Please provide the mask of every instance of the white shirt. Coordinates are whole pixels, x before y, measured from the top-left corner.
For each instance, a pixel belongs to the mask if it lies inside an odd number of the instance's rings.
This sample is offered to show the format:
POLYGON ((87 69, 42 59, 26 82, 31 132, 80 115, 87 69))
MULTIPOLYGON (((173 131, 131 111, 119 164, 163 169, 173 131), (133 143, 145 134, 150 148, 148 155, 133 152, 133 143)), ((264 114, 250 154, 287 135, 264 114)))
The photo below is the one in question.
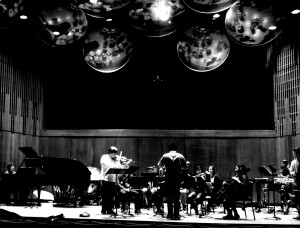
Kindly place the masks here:
POLYGON ((112 182, 116 182, 116 175, 114 174, 106 174, 109 169, 112 168, 120 168, 122 167, 119 161, 120 160, 114 160, 108 155, 110 154, 103 154, 100 160, 101 170, 100 180, 102 180, 112 182))

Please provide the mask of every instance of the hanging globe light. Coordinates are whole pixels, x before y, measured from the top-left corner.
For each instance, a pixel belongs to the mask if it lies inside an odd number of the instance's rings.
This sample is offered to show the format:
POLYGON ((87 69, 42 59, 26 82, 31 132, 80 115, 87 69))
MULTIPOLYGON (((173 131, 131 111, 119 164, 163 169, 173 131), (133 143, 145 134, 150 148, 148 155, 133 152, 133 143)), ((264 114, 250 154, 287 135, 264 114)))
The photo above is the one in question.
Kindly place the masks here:
POLYGON ((202 13, 207 13, 211 14, 212 13, 217 13, 226 10, 232 6, 237 0, 183 0, 184 3, 191 9, 197 12, 202 13))
POLYGON ((0 0, 0 29, 3 28, 7 28, 13 25, 18 20, 19 20, 21 15, 24 10, 24 0, 0 0))
POLYGON ((228 39, 226 35, 222 30, 210 25, 197 25, 188 29, 183 33, 181 37, 177 43, 177 53, 179 58, 184 65, 190 69, 199 72, 203 72, 210 71, 220 66, 227 58, 229 54, 230 50, 230 44, 228 39))
POLYGON ((242 45, 251 46, 256 46, 265 44, 269 42, 275 38, 280 34, 283 29, 283 24, 285 17, 281 10, 279 5, 275 1, 267 0, 262 1, 256 0, 242 0, 235 3, 227 12, 225 18, 225 29, 230 38, 231 38, 236 42, 242 45))
POLYGON ((40 39, 47 44, 56 47, 63 47, 68 46, 76 42, 80 39, 85 35, 87 29, 88 23, 85 13, 74 4, 65 4, 61 3, 51 4, 51 0, 49 4, 45 4, 38 14, 38 23, 39 29, 37 34, 40 39))
POLYGON ((125 8, 130 2, 130 0, 82 0, 78 0, 78 6, 89 16, 97 18, 105 18, 110 17, 112 13, 116 13, 125 8))
POLYGON ((140 32, 144 35, 154 37, 159 37, 168 35, 176 31, 177 26, 181 23, 185 12, 185 8, 181 1, 182 0, 135 0, 131 5, 129 11, 129 18, 131 26, 135 29, 140 32))
POLYGON ((131 56, 132 52, 132 44, 129 40, 125 32, 115 27, 107 26, 95 30, 89 34, 85 40, 83 48, 83 53, 85 62, 91 67, 95 70, 104 73, 111 73, 116 71, 124 67, 129 60, 131 56))

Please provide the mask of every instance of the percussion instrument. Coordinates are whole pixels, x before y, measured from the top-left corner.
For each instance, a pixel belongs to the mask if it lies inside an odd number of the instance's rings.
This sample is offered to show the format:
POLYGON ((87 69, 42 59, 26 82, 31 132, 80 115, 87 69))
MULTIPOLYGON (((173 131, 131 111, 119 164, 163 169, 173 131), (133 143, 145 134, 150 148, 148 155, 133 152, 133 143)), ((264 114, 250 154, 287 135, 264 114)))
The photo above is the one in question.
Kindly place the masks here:
POLYGON ((89 166, 88 168, 91 173, 90 178, 90 184, 87 190, 87 194, 90 195, 95 195, 101 186, 100 187, 101 181, 100 183, 101 177, 101 172, 98 168, 89 166))
POLYGON ((53 185, 52 188, 53 186, 54 203, 61 204, 69 204, 75 196, 76 189, 74 186, 70 185, 53 185))
POLYGON ((281 184, 288 184, 296 182, 294 180, 294 178, 282 177, 276 177, 278 178, 274 178, 274 184, 278 183, 281 184))

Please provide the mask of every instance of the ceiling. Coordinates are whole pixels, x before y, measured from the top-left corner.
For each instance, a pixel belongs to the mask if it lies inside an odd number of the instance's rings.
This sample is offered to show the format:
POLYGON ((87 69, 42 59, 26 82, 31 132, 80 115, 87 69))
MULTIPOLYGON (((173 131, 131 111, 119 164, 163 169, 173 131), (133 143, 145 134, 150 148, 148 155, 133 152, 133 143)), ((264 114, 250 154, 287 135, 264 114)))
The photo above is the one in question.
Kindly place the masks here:
MULTIPOLYGON (((160 37, 151 37, 141 34, 132 28, 122 14, 112 17, 112 22, 106 22, 106 18, 87 17, 89 24, 87 34, 95 29, 100 25, 111 24, 118 26, 127 32, 133 44, 133 50, 131 58, 125 66, 116 72, 107 74, 95 70, 88 66, 83 57, 83 44, 84 38, 77 43, 68 47, 54 47, 45 43, 39 36, 41 29, 38 24, 36 17, 45 1, 35 0, 27 1, 27 7, 25 11, 28 16, 28 20, 18 20, 8 27, 0 29, 1 39, 0 50, 7 50, 22 67, 33 70, 44 82, 46 122, 49 128, 141 128, 178 129, 274 129, 273 119, 272 72, 265 67, 266 50, 269 44, 252 47, 241 45, 230 39, 230 52, 228 57, 222 65, 211 71, 205 72, 199 72, 188 69, 178 58, 176 51, 176 44, 181 34, 188 27, 194 24, 213 24, 217 26, 223 26, 227 10, 219 12, 220 16, 217 20, 212 21, 212 14, 194 12, 188 8, 183 22, 172 34, 160 37), (114 119, 114 121, 103 121, 103 119, 114 119)), ((286 27, 293 34, 294 27, 299 21, 299 16, 291 17, 289 13, 296 1, 286 0, 271 1, 280 4, 282 11, 287 12, 286 27)))

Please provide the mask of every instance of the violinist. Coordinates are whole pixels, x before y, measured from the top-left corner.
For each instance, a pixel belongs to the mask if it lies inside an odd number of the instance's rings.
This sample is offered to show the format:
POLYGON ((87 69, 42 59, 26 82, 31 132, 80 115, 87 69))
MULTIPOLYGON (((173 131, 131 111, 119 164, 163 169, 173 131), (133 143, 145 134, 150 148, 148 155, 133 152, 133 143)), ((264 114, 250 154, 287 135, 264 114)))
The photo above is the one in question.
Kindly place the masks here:
POLYGON ((235 200, 239 197, 239 195, 245 192, 245 188, 248 182, 248 177, 247 173, 251 170, 244 165, 242 164, 240 165, 236 165, 235 168, 236 175, 231 178, 233 179, 229 182, 225 182, 223 183, 223 187, 218 191, 217 195, 217 199, 218 203, 222 203, 224 207, 224 208, 227 212, 227 215, 222 218, 230 221, 231 219, 236 220, 240 218, 240 217, 237 211, 235 200))
POLYGON ((187 199, 188 195, 190 192, 191 181, 193 178, 192 179, 191 174, 189 171, 190 162, 188 161, 186 161, 187 168, 182 170, 182 179, 180 185, 180 194, 181 210, 185 211, 186 209, 187 211, 187 199))
POLYGON ((217 192, 221 189, 222 185, 222 182, 219 175, 217 174, 216 169, 213 165, 210 165, 207 170, 206 173, 206 183, 209 183, 211 187, 211 200, 208 201, 207 210, 209 212, 210 212, 210 208, 212 208, 215 200, 216 198, 217 192))
POLYGON ((114 146, 110 146, 107 151, 107 154, 103 154, 100 160, 101 170, 101 175, 100 179, 102 183, 102 208, 101 213, 104 214, 116 214, 113 210, 114 204, 114 200, 116 188, 115 186, 116 184, 116 175, 114 174, 107 174, 108 170, 111 168, 119 168, 123 167, 120 162, 120 161, 117 156, 118 149, 114 146))
POLYGON ((205 173, 204 169, 200 166, 199 165, 196 168, 194 177, 193 175, 194 180, 193 184, 190 189, 190 193, 188 196, 187 202, 191 204, 191 208, 194 209, 196 215, 198 215, 199 214, 198 209, 198 205, 202 203, 204 199, 205 195, 208 191, 208 186, 206 185, 205 178, 205 173))

